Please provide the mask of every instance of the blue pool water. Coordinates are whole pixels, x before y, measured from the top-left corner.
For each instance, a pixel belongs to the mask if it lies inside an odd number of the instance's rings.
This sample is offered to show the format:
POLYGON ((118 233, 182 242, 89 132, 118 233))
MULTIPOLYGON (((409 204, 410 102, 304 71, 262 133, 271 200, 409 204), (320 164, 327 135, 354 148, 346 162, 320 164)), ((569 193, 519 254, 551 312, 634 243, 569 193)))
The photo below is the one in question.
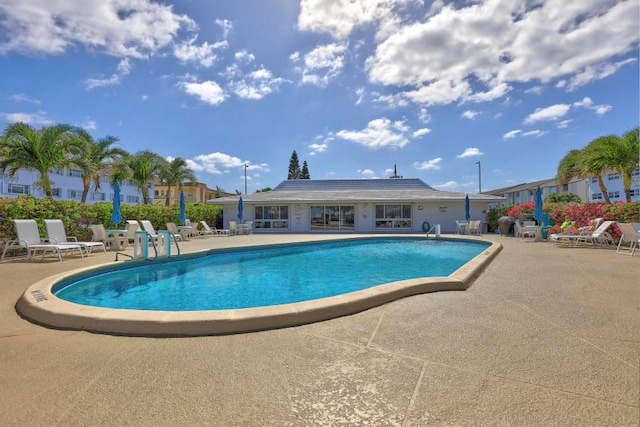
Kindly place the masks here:
POLYGON ((488 247, 487 243, 438 240, 419 238, 369 238, 354 240, 292 245, 276 247, 217 252, 194 258, 151 263, 98 273, 57 284, 53 289, 54 294, 62 299, 80 304, 110 308, 175 311, 235 309, 291 303, 333 296, 364 289, 385 283, 414 278, 448 276, 488 247))

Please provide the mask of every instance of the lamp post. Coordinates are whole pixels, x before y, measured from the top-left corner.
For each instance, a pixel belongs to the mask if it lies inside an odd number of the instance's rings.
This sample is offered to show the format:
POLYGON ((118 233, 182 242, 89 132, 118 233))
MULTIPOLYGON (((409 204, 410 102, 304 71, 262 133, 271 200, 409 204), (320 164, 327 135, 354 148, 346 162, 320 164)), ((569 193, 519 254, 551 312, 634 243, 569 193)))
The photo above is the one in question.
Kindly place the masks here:
POLYGON ((247 170, 248 166, 245 162, 244 167, 244 175, 245 191, 245 195, 247 195, 247 170))
POLYGON ((481 193, 481 163, 482 162, 478 161, 476 163, 478 166, 478 175, 479 189, 479 193, 481 193))

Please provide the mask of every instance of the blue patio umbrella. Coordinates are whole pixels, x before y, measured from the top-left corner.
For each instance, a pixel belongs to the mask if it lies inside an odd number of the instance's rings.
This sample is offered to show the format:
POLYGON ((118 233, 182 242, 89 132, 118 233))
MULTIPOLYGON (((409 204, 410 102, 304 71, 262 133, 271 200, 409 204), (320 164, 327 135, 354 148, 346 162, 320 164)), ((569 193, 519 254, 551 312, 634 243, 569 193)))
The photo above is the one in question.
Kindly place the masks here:
POLYGON ((120 197, 120 192, 121 190, 118 182, 116 181, 113 186, 114 190, 113 203, 113 212, 111 218, 111 222, 116 225, 123 221, 120 211, 121 202, 120 197))
POLYGON ((240 197, 238 203, 238 212, 237 217, 239 221, 242 221, 243 215, 243 201, 242 197, 240 197))
POLYGON ((179 222, 183 222, 184 223, 186 219, 185 208, 185 201, 184 194, 181 190, 180 195, 180 199, 179 203, 180 211, 178 219, 179 222))
POLYGON ((465 217, 466 221, 469 221, 470 219, 470 204, 468 194, 467 194, 465 198, 465 217))
POLYGON ((535 195, 535 210, 533 216, 534 220, 539 220, 542 218, 543 214, 542 207, 543 209, 542 192, 539 186, 538 185, 535 195))

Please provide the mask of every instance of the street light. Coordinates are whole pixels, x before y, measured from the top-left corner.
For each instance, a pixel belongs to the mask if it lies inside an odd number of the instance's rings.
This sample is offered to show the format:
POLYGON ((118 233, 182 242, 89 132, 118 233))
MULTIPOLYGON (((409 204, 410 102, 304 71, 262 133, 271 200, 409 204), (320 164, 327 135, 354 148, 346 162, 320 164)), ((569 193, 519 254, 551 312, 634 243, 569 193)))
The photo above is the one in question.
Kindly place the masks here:
POLYGON ((478 173, 479 189, 479 193, 481 193, 481 163, 482 162, 478 161, 476 163, 478 166, 478 173))
POLYGON ((244 167, 244 175, 245 187, 245 195, 247 195, 247 170, 248 166, 245 162, 244 167))

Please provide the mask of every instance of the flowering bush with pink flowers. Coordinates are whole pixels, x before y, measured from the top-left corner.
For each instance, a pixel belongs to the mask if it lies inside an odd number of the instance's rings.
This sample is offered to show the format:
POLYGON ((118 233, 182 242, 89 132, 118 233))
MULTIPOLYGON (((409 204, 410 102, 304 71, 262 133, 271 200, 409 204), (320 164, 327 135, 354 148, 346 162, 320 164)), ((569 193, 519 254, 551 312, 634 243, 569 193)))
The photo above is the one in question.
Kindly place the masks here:
MULTIPOLYGON (((627 223, 632 222, 640 222, 640 202, 619 202, 611 204, 599 203, 567 204, 568 203, 543 203, 543 212, 548 213, 550 218, 557 224, 566 221, 573 221, 577 227, 586 226, 592 219, 602 217, 605 221, 609 220, 627 223)), ((536 207, 534 202, 528 202, 511 208, 506 213, 517 218, 519 214, 527 213, 532 215, 536 207)), ((616 239, 621 235, 618 229, 615 225, 609 231, 612 236, 616 239)))

